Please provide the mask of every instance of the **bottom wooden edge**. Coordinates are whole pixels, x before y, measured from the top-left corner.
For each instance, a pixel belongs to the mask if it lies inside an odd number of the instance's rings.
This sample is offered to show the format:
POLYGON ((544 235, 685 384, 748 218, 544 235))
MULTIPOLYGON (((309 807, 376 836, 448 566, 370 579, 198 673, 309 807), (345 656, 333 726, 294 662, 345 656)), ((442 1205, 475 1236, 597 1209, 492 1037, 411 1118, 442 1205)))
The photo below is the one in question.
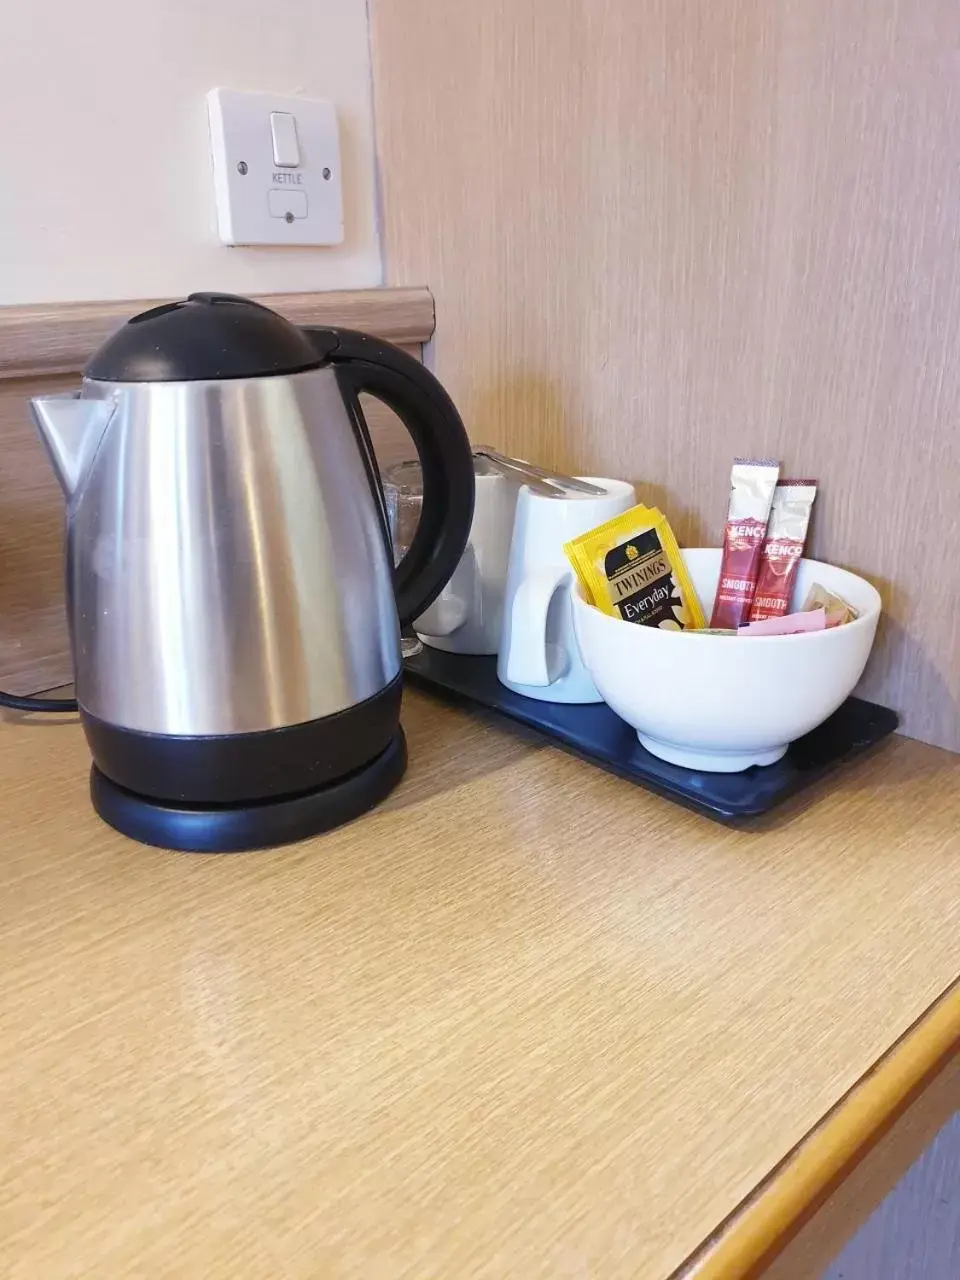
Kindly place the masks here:
POLYGON ((762 1273, 938 1073, 960 1042, 960 981, 951 986, 878 1063, 772 1173, 752 1198, 742 1204, 716 1237, 674 1273, 689 1280, 750 1280, 762 1273))

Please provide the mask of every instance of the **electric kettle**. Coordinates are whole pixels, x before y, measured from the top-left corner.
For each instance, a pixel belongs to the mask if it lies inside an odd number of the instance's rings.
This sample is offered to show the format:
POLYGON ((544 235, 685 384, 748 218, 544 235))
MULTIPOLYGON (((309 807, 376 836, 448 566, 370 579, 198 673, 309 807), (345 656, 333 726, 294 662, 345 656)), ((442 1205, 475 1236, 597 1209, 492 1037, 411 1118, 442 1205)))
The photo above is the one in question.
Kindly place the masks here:
POLYGON ((91 794, 97 812, 121 831, 147 843, 180 849, 237 850, 296 840, 356 816, 383 798, 403 774, 407 757, 399 719, 401 688, 400 625, 419 615, 440 593, 460 560, 470 529, 474 496, 473 461, 461 418, 440 383, 413 358, 389 344, 349 330, 297 327, 262 305, 232 295, 199 293, 136 315, 109 338, 87 364, 79 394, 32 399, 31 411, 66 497, 66 596, 79 714, 92 753, 91 794), (422 520, 409 551, 394 573, 380 479, 358 396, 369 392, 398 413, 414 440, 424 468, 422 520))

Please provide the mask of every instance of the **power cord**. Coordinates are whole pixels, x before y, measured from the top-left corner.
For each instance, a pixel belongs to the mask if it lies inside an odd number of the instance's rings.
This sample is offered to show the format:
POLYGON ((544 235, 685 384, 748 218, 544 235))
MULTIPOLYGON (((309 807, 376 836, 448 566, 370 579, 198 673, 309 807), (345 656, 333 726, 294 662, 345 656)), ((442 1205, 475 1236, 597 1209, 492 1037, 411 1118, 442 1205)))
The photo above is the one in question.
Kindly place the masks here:
POLYGON ((58 713, 77 712, 79 703, 74 699, 50 699, 30 697, 20 697, 0 691, 0 707, 23 712, 58 713))

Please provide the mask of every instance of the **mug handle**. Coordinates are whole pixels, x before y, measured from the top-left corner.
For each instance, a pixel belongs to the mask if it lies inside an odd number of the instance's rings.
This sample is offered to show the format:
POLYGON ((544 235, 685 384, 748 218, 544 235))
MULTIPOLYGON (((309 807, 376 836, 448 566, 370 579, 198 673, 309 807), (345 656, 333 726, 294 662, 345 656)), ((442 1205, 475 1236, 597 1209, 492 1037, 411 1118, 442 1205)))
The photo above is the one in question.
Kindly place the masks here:
POLYGON ((510 606, 510 637, 505 668, 506 679, 513 683, 541 687, 548 686, 560 678, 561 671, 550 677, 547 658, 547 621, 549 608, 555 594, 566 583, 573 579, 569 568, 561 565, 533 573, 525 577, 518 586, 510 606))

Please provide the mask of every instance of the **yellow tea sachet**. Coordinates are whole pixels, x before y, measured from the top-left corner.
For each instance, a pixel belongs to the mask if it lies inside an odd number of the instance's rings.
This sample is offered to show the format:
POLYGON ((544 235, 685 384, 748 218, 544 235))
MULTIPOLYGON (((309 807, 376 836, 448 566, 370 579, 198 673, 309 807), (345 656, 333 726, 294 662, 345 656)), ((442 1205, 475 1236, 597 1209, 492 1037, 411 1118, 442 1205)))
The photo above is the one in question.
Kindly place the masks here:
POLYGON ((639 505, 565 544, 564 549, 587 597, 603 612, 629 622, 671 630, 698 629, 706 627, 706 621, 670 525, 660 510, 639 505))

